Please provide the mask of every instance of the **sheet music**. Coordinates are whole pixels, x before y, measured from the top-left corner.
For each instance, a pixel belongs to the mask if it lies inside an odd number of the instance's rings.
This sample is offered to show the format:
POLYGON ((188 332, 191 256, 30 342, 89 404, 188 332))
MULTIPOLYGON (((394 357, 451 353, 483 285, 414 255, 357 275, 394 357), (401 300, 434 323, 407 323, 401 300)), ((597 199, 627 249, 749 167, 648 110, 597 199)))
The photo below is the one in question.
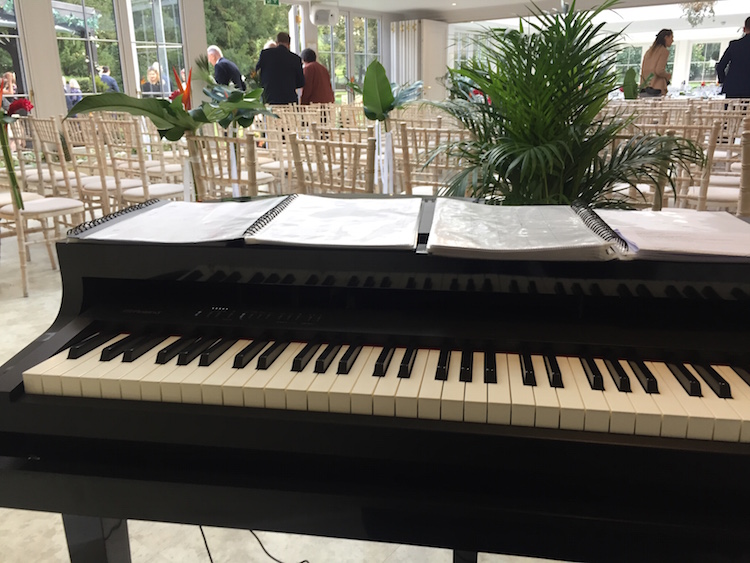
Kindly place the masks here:
POLYGON ((193 202, 167 202, 115 220, 109 221, 82 234, 85 239, 163 243, 194 243, 242 239, 245 231, 253 222, 281 201, 284 197, 271 197, 245 202, 197 203, 193 202))

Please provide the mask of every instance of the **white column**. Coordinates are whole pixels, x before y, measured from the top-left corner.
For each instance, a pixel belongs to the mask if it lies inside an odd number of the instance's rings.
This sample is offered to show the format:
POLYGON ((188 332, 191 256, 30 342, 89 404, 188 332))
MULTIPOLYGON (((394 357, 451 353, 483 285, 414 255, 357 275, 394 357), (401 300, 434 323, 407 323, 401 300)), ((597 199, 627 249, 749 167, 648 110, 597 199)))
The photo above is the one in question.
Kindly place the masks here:
POLYGON ((64 97, 61 68, 57 43, 51 0, 37 0, 33 2, 25 1, 15 2, 16 15, 25 70, 31 102, 36 106, 33 115, 40 117, 49 117, 66 113, 67 109, 64 97))
POLYGON ((122 92, 132 96, 136 96, 138 91, 139 85, 137 62, 137 57, 134 40, 134 30, 131 0, 115 0, 114 6, 121 67, 123 80, 123 87, 122 92))
MULTIPOLYGON (((195 60, 202 55, 206 56, 207 44, 205 14, 203 2, 194 0, 180 0, 180 9, 182 24, 182 32, 183 52, 185 57, 186 69, 195 67, 195 60)), ((192 81, 192 98, 194 108, 202 101, 207 99, 201 90, 207 85, 197 78, 197 74, 194 70, 192 81)))

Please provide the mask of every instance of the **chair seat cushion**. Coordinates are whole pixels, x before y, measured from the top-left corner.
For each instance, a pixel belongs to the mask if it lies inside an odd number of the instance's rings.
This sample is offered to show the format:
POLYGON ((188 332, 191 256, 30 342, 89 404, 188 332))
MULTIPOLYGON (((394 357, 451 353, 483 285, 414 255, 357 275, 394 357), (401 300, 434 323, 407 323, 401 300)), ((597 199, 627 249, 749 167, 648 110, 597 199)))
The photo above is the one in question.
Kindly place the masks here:
POLYGON ((713 186, 739 187, 740 183, 740 176, 736 175, 720 175, 712 174, 710 178, 710 185, 713 186))
MULTIPOLYGON (((39 181, 39 174, 37 170, 31 170, 26 172, 26 179, 29 181, 35 182, 39 181)), ((43 181, 50 181, 51 177, 49 170, 45 168, 42 172, 41 176, 43 181)), ((53 175, 55 180, 63 180, 65 175, 60 171, 55 171, 53 175)), ((75 178, 75 171, 68 171, 66 175, 70 178, 75 178)))
MULTIPOLYGON (((149 197, 159 199, 172 197, 183 194, 184 187, 182 184, 160 183, 148 185, 149 197)), ((142 201, 146 198, 143 186, 122 191, 123 193, 123 199, 130 201, 142 201)))
MULTIPOLYGON (((90 193, 102 191, 101 179, 97 177, 93 182, 82 183, 81 189, 85 192, 90 193)), ((125 178, 120 180, 120 186, 122 190, 140 187, 144 184, 141 180, 125 178)), ((117 190, 117 184, 114 177, 106 177, 106 190, 110 192, 117 190)))
MULTIPOLYGON (((708 202, 736 204, 739 198, 739 188, 735 187, 717 186, 709 185, 706 198, 708 202)), ((690 187, 685 195, 689 199, 699 199, 700 188, 696 186, 690 187)))
MULTIPOLYGON (((29 192, 21 192, 22 200, 26 202, 44 198, 45 197, 37 193, 29 192)), ((3 207, 7 205, 12 203, 11 195, 10 192, 2 192, 0 195, 0 207, 3 207)))
MULTIPOLYGON (((22 216, 27 215, 31 216, 38 215, 53 214, 82 213, 84 209, 83 203, 78 200, 66 198, 50 197, 24 202, 24 208, 21 212, 22 216)), ((9 204, 0 208, 0 215, 9 216, 13 216, 13 205, 9 204)))

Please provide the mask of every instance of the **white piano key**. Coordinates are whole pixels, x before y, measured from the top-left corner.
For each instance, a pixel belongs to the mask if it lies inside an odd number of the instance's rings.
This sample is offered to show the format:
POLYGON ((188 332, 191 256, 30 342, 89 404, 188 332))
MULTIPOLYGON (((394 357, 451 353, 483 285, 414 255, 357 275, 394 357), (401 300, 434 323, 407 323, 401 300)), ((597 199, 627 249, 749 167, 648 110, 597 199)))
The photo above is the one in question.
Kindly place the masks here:
MULTIPOLYGON (((257 357, 269 346, 265 346, 244 368, 234 368, 234 357, 240 352, 235 352, 231 360, 224 363, 206 379, 200 385, 201 403, 206 404, 236 406, 243 406, 242 385, 256 372, 253 361, 257 362, 257 357)), ((253 339, 241 339, 236 343, 240 351, 252 343, 253 339)))
POLYGON ((307 398, 306 393, 315 376, 314 371, 314 358, 309 361, 301 371, 291 371, 295 356, 292 356, 288 363, 282 366, 274 376, 267 384, 264 389, 265 407, 280 409, 307 410, 307 398))
POLYGON ((630 434, 635 434, 635 425, 636 413, 634 408, 628 397, 629 393, 619 391, 605 363, 602 359, 595 359, 594 361, 601 372, 604 386, 603 395, 610 408, 610 431, 611 433, 630 434))
POLYGON ((132 363, 133 368, 123 375, 120 379, 120 394, 123 399, 132 400, 141 400, 141 380, 142 380, 162 365, 155 363, 159 351, 179 340, 178 336, 171 336, 157 346, 155 350, 156 354, 145 354, 132 363))
POLYGON ((701 402, 714 416, 714 422, 713 441, 738 442, 740 438, 741 424, 741 419, 729 404, 733 400, 718 397, 708 385, 700 376, 693 366, 687 363, 683 366, 690 371, 696 379, 701 382, 702 393, 701 402))
MULTIPOLYGON (((657 379, 658 393, 650 395, 655 404, 662 414, 662 419, 660 435, 663 437, 684 438, 687 436, 688 417, 687 413, 673 392, 671 387, 659 383, 659 377, 655 373, 653 365, 648 361, 644 361, 644 365, 657 379)), ((634 384, 642 388, 641 383, 635 380, 634 384)))
POLYGON ((373 415, 395 417, 395 397, 400 381, 398 374, 406 349, 400 347, 395 349, 393 356, 384 376, 380 377, 374 390, 372 395, 373 405, 373 415))
POLYGON ((560 406, 555 388, 551 388, 543 356, 537 355, 532 355, 531 358, 536 380, 536 386, 532 387, 536 406, 535 423, 535 427, 558 428, 560 423, 560 406))
POLYGON ((722 365, 713 365, 712 367, 729 383, 733 398, 726 401, 736 413, 741 422, 740 433, 740 442, 750 442, 750 389, 745 382, 730 366, 722 365))
MULTIPOLYGON (((684 389, 665 364, 661 362, 651 362, 646 364, 658 380, 659 389, 663 385, 667 385, 687 413, 687 438, 707 440, 711 440, 714 432, 714 415, 701 401, 701 397, 690 396, 684 389)), ((706 385, 702 385, 702 390, 706 385)))
POLYGON ((239 340, 224 352, 221 356, 217 358, 208 366, 201 366, 197 365, 182 381, 180 385, 180 395, 182 403, 200 404, 204 402, 203 397, 204 385, 208 382, 218 373, 222 381, 226 380, 228 371, 226 368, 227 364, 230 370, 233 363, 235 355, 250 343, 245 340, 239 340))
POLYGON ((161 401, 161 381, 166 377, 179 368, 184 366, 177 366, 178 356, 174 356, 170 361, 165 364, 159 364, 151 371, 146 374, 138 383, 140 391, 140 400, 149 401, 161 401))
POLYGON ((427 362, 429 356, 430 350, 426 349, 417 350, 411 374, 409 378, 402 378, 397 389, 395 401, 396 417, 417 418, 418 414, 418 401, 419 393, 425 373, 427 362))
POLYGON ((464 413, 464 421, 468 422, 487 423, 488 398, 488 384, 484 382, 484 352, 474 352, 472 360, 472 382, 465 382, 464 413))
POLYGON ((440 354, 440 350, 430 350, 428 356, 424 374, 418 397, 418 418, 425 419, 440 420, 441 399, 444 381, 435 379, 440 354))
POLYGON ((440 417, 442 420, 463 421, 463 415, 466 383, 460 380, 460 374, 462 351, 458 350, 452 350, 448 371, 447 378, 443 383, 442 395, 441 396, 440 417))
POLYGON ((576 379, 567 363, 566 358, 558 356, 556 358, 560 370, 563 388, 555 388, 560 406, 560 428, 571 430, 583 430, 585 425, 585 410, 576 379))
MULTIPOLYGON (((300 342, 290 342, 286 348, 275 360, 268 369, 262 370, 257 370, 255 374, 249 379, 245 383, 242 388, 244 406, 249 407, 256 407, 263 408, 265 405, 265 388, 268 384, 280 370, 287 369, 291 364, 294 357, 304 348, 305 344, 300 342)), ((258 362, 255 358, 252 362, 258 362)))
POLYGON ((116 367, 102 376, 99 383, 102 398, 113 399, 118 399, 125 398, 122 394, 121 385, 123 380, 134 372, 140 372, 145 374, 145 370, 153 369, 154 368, 159 349, 177 340, 177 336, 167 339, 132 362, 123 362, 120 357, 114 360, 116 367))
POLYGON ((363 346, 363 347, 348 374, 339 374, 331 387, 329 394, 329 408, 331 412, 348 413, 352 413, 351 396, 352 391, 360 378, 368 378, 372 376, 379 352, 379 349, 371 346, 363 346))
POLYGON ((497 383, 488 385, 488 396, 487 417, 488 423, 507 425, 511 424, 511 413, 512 409, 511 400, 511 392, 507 354, 501 353, 496 353, 495 356, 497 383))
POLYGON ((603 391, 592 389, 579 358, 575 357, 558 357, 558 362, 562 371, 570 372, 571 376, 575 379, 585 413, 584 416, 584 430, 596 432, 609 432, 611 411, 609 405, 604 397, 603 391))
POLYGON ((524 385, 521 371, 520 356, 516 354, 507 354, 507 363, 510 385, 511 398, 512 402, 511 417, 511 425, 516 426, 535 426, 536 406, 534 394, 532 386, 524 385))
POLYGON ((24 389, 26 393, 35 394, 43 394, 44 392, 42 380, 45 372, 62 363, 67 359, 68 349, 62 351, 36 365, 29 368, 23 372, 22 376, 24 385, 24 389))
POLYGON ((630 379, 631 385, 631 392, 627 395, 636 413, 635 430, 635 435, 654 436, 661 436, 662 413, 654 401, 651 395, 645 391, 627 361, 619 360, 619 364, 630 379))
POLYGON ((338 352, 324 373, 317 373, 312 383, 307 391, 307 409, 311 411, 328 412, 330 407, 329 402, 329 392, 334 384, 340 376, 337 373, 339 362, 346 352, 348 347, 344 344, 338 352))
POLYGON ((362 371, 352 389, 350 397, 351 403, 351 413, 356 414, 373 415, 373 393, 380 378, 373 375, 375 365, 379 356, 383 349, 382 347, 374 347, 366 369, 362 371))

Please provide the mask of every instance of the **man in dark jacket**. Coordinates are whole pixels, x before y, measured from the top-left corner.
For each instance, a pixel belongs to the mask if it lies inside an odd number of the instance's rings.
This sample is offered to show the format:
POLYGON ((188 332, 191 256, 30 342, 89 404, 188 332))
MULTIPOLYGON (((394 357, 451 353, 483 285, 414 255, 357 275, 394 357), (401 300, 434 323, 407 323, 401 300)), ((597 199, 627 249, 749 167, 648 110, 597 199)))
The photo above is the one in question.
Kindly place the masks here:
POLYGON ((277 36, 277 47, 262 50, 256 68, 260 75, 261 84, 264 89, 263 99, 267 104, 282 104, 297 103, 298 99, 296 89, 305 86, 302 62, 300 57, 290 51, 290 35, 285 32, 280 32, 277 36))
POLYGON ((750 16, 744 22, 744 36, 740 39, 731 41, 716 67, 719 82, 723 85, 722 92, 729 98, 750 98, 750 16))
POLYGON ((237 89, 245 90, 245 85, 243 81, 239 70, 236 64, 229 60, 223 57, 221 49, 217 45, 212 45, 207 48, 207 54, 209 62, 214 66, 214 78, 217 84, 228 86, 232 82, 237 89))

